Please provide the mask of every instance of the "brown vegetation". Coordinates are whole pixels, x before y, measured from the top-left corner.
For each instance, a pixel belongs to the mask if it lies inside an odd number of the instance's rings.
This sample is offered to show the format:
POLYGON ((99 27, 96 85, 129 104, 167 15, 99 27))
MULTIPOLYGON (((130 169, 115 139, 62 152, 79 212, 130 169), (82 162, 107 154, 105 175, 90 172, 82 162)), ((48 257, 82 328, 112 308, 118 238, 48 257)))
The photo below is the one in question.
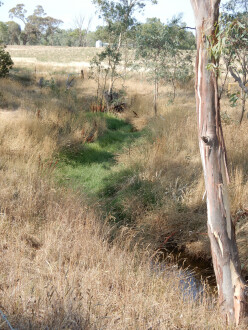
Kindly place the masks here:
MULTIPOLYGON (((209 245, 206 235, 206 212, 205 203, 202 199, 204 188, 196 134, 194 100, 193 91, 183 91, 175 104, 169 104, 165 89, 161 90, 158 118, 150 118, 151 91, 147 82, 138 83, 136 78, 130 78, 127 89, 132 90, 130 112, 123 114, 138 130, 148 124, 151 132, 150 143, 136 145, 116 157, 124 166, 139 167, 139 180, 153 183, 154 192, 161 202, 148 210, 141 202, 138 196, 130 196, 125 202, 127 208, 133 212, 134 221, 133 226, 122 226, 114 240, 109 239, 116 230, 108 225, 107 218, 104 224, 99 215, 88 206, 84 196, 54 184, 52 178, 57 165, 53 157, 65 145, 74 146, 85 141, 85 136, 97 125, 99 135, 106 127, 105 122, 87 121, 84 110, 89 108, 93 98, 84 99, 86 95, 92 95, 92 82, 86 85, 75 85, 79 101, 75 101, 70 93, 62 98, 52 97, 49 92, 31 84, 27 86, 15 81, 1 81, 1 107, 10 110, 16 109, 13 116, 2 116, 0 123, 0 178, 1 182, 0 201, 0 308, 6 315, 13 326, 19 329, 41 329, 47 327, 54 329, 200 329, 225 329, 214 298, 206 292, 200 301, 192 301, 179 287, 180 279, 177 267, 170 264, 164 268, 153 266, 150 258, 156 248, 174 233, 173 239, 191 255, 209 259, 209 245)), ((236 229, 243 268, 248 273, 247 254, 247 215, 243 212, 248 204, 247 166, 247 120, 241 126, 235 125, 236 114, 225 102, 224 131, 227 143, 231 181, 232 215, 238 218, 236 229)))

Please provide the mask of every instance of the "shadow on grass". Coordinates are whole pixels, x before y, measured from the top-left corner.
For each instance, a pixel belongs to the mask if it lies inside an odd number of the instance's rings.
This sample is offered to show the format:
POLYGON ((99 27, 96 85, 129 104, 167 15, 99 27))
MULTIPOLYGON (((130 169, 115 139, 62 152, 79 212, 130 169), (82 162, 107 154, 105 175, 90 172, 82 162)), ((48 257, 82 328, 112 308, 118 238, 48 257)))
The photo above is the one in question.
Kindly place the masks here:
MULTIPOLYGON (((27 329, 31 330, 46 329, 71 329, 75 330, 88 329, 95 328, 90 319, 90 315, 86 310, 85 315, 81 315, 78 311, 70 309, 67 311, 60 301, 56 303, 53 307, 52 311, 47 312, 47 315, 40 315, 33 311, 33 314, 28 317, 22 315, 14 314, 11 318, 11 322, 15 329, 27 329)), ((7 325, 0 329, 10 329, 7 325)))
POLYGON ((83 146, 78 150, 77 151, 68 149, 63 151, 61 154, 61 158, 64 163, 73 167, 92 164, 96 163, 100 164, 103 163, 108 162, 112 164, 115 162, 114 159, 114 154, 110 152, 96 149, 94 145, 93 145, 87 144, 89 145, 83 146))
POLYGON ((99 117, 106 121, 107 128, 104 133, 97 138, 93 143, 87 143, 73 149, 69 148, 64 149, 60 154, 60 160, 58 168, 58 179, 63 184, 69 185, 73 188, 82 189, 93 199, 103 199, 105 193, 109 190, 113 189, 109 181, 111 177, 114 181, 118 181, 118 178, 125 178, 126 172, 122 172, 122 165, 116 163, 116 154, 123 152, 124 149, 130 148, 132 144, 142 136, 143 132, 134 132, 132 126, 123 120, 115 117, 113 115, 88 113, 86 116, 87 120, 92 121, 99 117))
MULTIPOLYGON (((131 124, 120 118, 114 117, 113 115, 106 113, 97 113, 89 112, 86 114, 86 118, 89 120, 93 120, 96 118, 101 118, 101 119, 106 121, 107 127, 110 130, 114 131, 118 130, 122 130, 128 132, 133 132, 133 128, 131 124)), ((91 98, 89 97, 89 99, 93 99, 91 98)))
MULTIPOLYGON (((184 217, 189 221, 192 217, 196 219, 206 213, 205 203, 197 204, 193 206, 189 206, 185 201, 186 194, 193 189, 193 187, 197 182, 201 171, 197 165, 195 168, 190 167, 187 160, 179 162, 171 159, 164 164, 163 172, 161 176, 150 180, 142 177, 139 164, 130 168, 121 168, 117 171, 110 173, 103 178, 102 183, 102 189, 99 190, 97 195, 101 204, 102 209, 108 214, 112 215, 116 218, 115 223, 126 224, 135 224, 137 220, 145 214, 160 212, 170 214, 171 219, 177 218, 179 222, 185 226, 184 217), (185 177, 185 172, 186 168, 188 172, 187 177, 185 177)), ((175 225, 172 220, 171 227, 174 230, 175 225)), ((192 227, 194 227, 194 223, 191 221, 192 227)), ((194 230, 189 226, 190 230, 194 230)))
POLYGON ((121 152, 125 148, 130 147, 136 140, 142 136, 142 132, 133 132, 132 126, 124 121, 120 119, 108 116, 104 114, 95 114, 89 113, 86 118, 91 119, 97 117, 95 116, 101 117, 106 120, 107 125, 107 129, 103 135, 99 136, 97 140, 92 143, 88 143, 76 149, 77 150, 68 148, 63 150, 61 153, 61 158, 65 164, 70 165, 74 167, 81 165, 87 165, 91 164, 98 163, 98 164, 108 162, 110 166, 115 164, 115 160, 114 158, 116 153, 121 152))
POLYGON ((11 69, 10 74, 11 79, 20 83, 25 86, 30 86, 34 84, 34 75, 31 69, 26 69, 14 67, 14 68, 11 69))
POLYGON ((129 127, 125 127, 126 131, 123 131, 123 129, 114 131, 110 130, 108 130, 105 134, 100 137, 99 138, 97 142, 101 148, 105 149, 114 153, 117 153, 121 151, 125 148, 127 148, 131 146, 135 141, 136 140, 142 136, 142 132, 130 132, 129 127))
POLYGON ((113 222, 121 225, 126 224, 130 224, 134 222, 138 213, 142 210, 144 211, 148 211, 159 205, 159 199, 156 195, 156 185, 152 182, 145 180, 141 180, 138 174, 138 171, 133 168, 126 168, 110 174, 103 179, 103 184, 97 195, 100 201, 102 201, 102 208, 108 215, 110 212, 113 217, 113 222))
POLYGON ((125 128, 128 130, 131 130, 132 128, 132 126, 128 123, 120 119, 113 117, 106 117, 106 121, 108 129, 115 131, 118 130, 125 128))

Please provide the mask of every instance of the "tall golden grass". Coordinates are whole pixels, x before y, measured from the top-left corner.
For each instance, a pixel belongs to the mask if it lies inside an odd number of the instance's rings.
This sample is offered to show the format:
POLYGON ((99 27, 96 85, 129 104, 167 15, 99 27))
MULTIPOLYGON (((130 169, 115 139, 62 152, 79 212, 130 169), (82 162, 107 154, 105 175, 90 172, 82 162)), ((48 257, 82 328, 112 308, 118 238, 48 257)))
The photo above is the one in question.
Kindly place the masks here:
POLYGON ((2 182, 9 180, 2 187, 1 200, 3 204, 0 227, 1 237, 1 289, 0 294, 1 308, 13 326, 19 329, 42 329, 46 327, 54 329, 147 329, 194 328, 198 329, 220 327, 225 327, 213 302, 205 295, 199 303, 183 297, 179 287, 180 279, 176 270, 156 271, 156 268, 152 269, 148 258, 140 256, 138 251, 130 251, 124 246, 129 244, 119 240, 109 247, 108 240, 108 227, 102 228, 95 214, 83 204, 82 199, 76 197, 70 192, 57 189, 34 175, 22 175, 22 179, 14 177, 12 173, 5 172, 1 178, 2 182))
MULTIPOLYGON (((205 231, 206 208, 202 198, 204 190, 198 153, 194 114, 194 101, 192 92, 187 92, 173 105, 168 105, 166 99, 160 101, 160 117, 153 119, 148 110, 149 103, 144 102, 144 96, 137 95, 135 102, 141 104, 137 120, 131 113, 126 116, 138 127, 149 123, 152 143, 137 146, 118 157, 118 161, 129 166, 140 166, 140 180, 155 182, 157 193, 164 194, 162 206, 149 212, 141 207, 137 214, 135 228, 123 227, 118 237, 110 244, 109 239, 113 230, 107 223, 103 224, 98 215, 87 204, 83 196, 54 184, 52 178, 53 165, 52 156, 63 146, 81 142, 80 130, 90 125, 83 113, 77 113, 77 121, 71 108, 83 111, 70 99, 61 101, 31 86, 25 87, 20 83, 11 81, 1 81, 2 98, 9 110, 18 109, 9 116, 1 115, 0 126, 0 289, 0 307, 14 327, 21 329, 137 329, 226 329, 225 321, 221 317, 214 298, 205 292, 200 300, 194 301, 180 288, 181 277, 176 266, 154 266, 151 262, 151 247, 141 251, 134 243, 142 233, 148 235, 142 240, 155 247, 161 238, 161 233, 170 233, 177 228, 178 241, 188 249, 188 253, 208 256, 208 242, 205 236, 194 233, 205 231)), ((232 122, 224 126, 230 160, 232 209, 234 216, 246 207, 248 190, 247 181, 247 137, 247 122, 241 128, 232 122)), ((245 217, 240 217, 237 227, 238 241, 243 264, 247 261, 247 226, 245 217)), ((135 199, 131 196, 126 206, 135 209, 135 199)), ((98 123, 99 129, 104 129, 105 123, 98 123)), ((6 323, 0 324, 3 329, 7 328, 6 323)), ((152 92, 146 84, 147 94, 152 92)), ((86 86, 82 93, 87 93, 86 86)))
MULTIPOLYGON (((152 241, 158 243, 161 237, 166 237, 176 230, 174 237, 180 247, 193 257, 209 259, 211 254, 207 233, 206 214, 206 203, 204 199, 204 183, 198 145, 197 129, 194 97, 192 91, 182 91, 174 104, 168 104, 166 98, 161 99, 158 118, 152 118, 147 115, 150 106, 145 96, 136 95, 135 103, 140 105, 137 111, 138 117, 129 118, 137 128, 143 127, 148 124, 151 132, 149 140, 153 142, 135 146, 127 152, 118 156, 118 161, 129 166, 139 167, 140 180, 146 182, 152 182, 156 195, 162 197, 162 202, 150 211, 141 209, 135 221, 142 231, 145 226, 152 237, 152 241), (141 115, 144 108, 144 116, 141 115)), ((248 264, 247 260, 248 248, 248 228, 247 224, 248 212, 248 186, 247 182, 248 176, 248 141, 247 137, 248 123, 246 118, 240 127, 238 122, 239 114, 239 108, 231 108, 226 97, 224 97, 221 105, 222 109, 223 127, 226 144, 231 183, 229 188, 233 221, 236 222, 236 233, 244 276, 248 274, 248 264)), ((128 208, 137 209, 136 199, 132 197, 126 202, 128 208)))

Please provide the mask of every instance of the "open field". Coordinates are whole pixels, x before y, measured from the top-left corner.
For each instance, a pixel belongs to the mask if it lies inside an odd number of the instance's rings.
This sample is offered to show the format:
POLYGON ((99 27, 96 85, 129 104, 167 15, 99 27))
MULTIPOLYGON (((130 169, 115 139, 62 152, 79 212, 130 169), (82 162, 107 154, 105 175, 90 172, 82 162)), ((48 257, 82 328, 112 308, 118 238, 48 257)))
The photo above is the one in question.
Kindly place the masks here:
POLYGON ((25 59, 33 59, 34 61, 45 62, 65 63, 74 62, 89 62, 93 57, 95 55, 99 52, 99 49, 92 47, 83 48, 81 47, 63 47, 55 46, 57 47, 47 46, 21 46, 15 45, 13 46, 9 45, 6 50, 12 55, 10 57, 23 59, 25 62, 25 59))
MULTIPOLYGON (((160 89, 158 117, 154 117, 152 111, 152 88, 147 81, 144 73, 130 75, 126 83, 128 109, 122 114, 91 113, 90 109, 95 100, 96 83, 92 80, 76 78, 74 86, 69 90, 64 89, 69 67, 59 68, 50 63, 58 47, 28 47, 23 49, 15 46, 10 52, 17 57, 35 58, 43 63, 42 70, 34 72, 34 64, 18 62, 8 80, 0 80, 0 176, 1 182, 0 205, 0 308, 15 328, 26 329, 162 329, 227 329, 221 317, 215 297, 206 286, 200 300, 193 300, 188 272, 181 272, 172 255, 165 258, 165 263, 161 262, 164 251, 174 248, 195 262, 199 261, 209 266, 210 254, 206 222, 206 204, 202 199, 204 188, 197 138, 193 84, 179 88, 175 102, 171 104, 170 89, 167 85, 160 89), (41 77, 55 82, 41 89, 38 84, 41 77)), ((229 107, 228 101, 225 97, 222 102, 223 127, 227 146, 231 181, 230 192, 233 218, 237 220, 236 230, 243 272, 248 275, 248 218, 244 211, 248 208, 248 120, 238 126, 238 109, 229 107)), ((85 54, 75 53, 75 62, 82 55, 82 62, 87 62, 90 56, 87 49, 85 54)), ((71 53, 57 63, 74 62, 73 49, 71 53)), ((7 325, 0 322, 0 328, 7 329, 7 325)), ((66 52, 68 48, 60 48, 61 53, 66 52)))
POLYGON ((16 67, 20 67, 25 68, 29 71, 38 74, 59 73, 67 74, 72 73, 80 75, 81 70, 89 67, 92 59, 100 50, 93 47, 84 48, 80 47, 71 47, 31 46, 20 46, 16 45, 14 46, 8 45, 7 50, 10 54, 14 62, 16 67))

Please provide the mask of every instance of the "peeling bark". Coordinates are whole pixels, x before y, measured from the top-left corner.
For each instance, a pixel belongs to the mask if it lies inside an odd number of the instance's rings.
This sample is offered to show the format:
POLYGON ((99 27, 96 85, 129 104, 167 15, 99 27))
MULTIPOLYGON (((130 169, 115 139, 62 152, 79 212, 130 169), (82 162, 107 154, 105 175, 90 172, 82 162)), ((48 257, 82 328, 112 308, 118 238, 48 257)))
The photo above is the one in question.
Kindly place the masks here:
POLYGON ((219 298, 219 302, 228 323, 234 323, 239 324, 241 319, 247 316, 247 300, 245 283, 242 278, 237 246, 235 236, 235 230, 232 221, 230 211, 229 199, 227 187, 229 180, 227 170, 226 152, 220 118, 220 109, 218 91, 217 77, 216 72, 208 70, 207 67, 210 63, 216 64, 216 60, 211 57, 208 47, 208 38, 215 40, 216 27, 218 21, 220 0, 190 0, 195 14, 197 38, 196 81, 196 103, 198 122, 199 145, 204 174, 207 197, 208 223, 208 233, 210 240, 213 264, 218 288, 219 298))

